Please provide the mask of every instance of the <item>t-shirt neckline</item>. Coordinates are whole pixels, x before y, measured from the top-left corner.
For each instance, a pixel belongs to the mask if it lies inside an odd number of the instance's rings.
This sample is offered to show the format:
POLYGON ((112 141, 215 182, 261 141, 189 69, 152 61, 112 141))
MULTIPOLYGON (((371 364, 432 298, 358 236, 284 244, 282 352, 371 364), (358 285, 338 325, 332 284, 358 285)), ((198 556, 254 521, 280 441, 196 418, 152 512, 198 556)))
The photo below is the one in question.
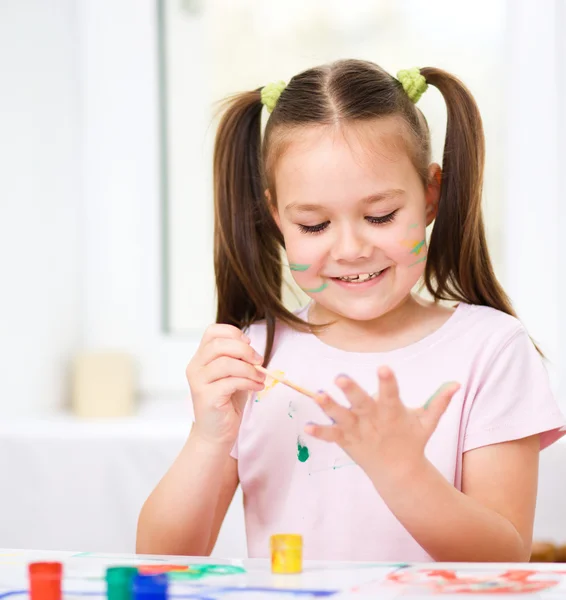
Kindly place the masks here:
MULTIPOLYGON (((361 352, 344 350, 328 344, 314 334, 308 335, 316 349, 317 355, 332 359, 338 358, 342 360, 346 358, 361 362, 375 363, 376 361, 391 360, 405 360, 424 351, 428 351, 442 340, 454 327, 457 323, 471 313, 472 306, 463 302, 459 302, 451 316, 437 329, 418 340, 406 346, 387 351, 377 352, 361 352)), ((311 300, 307 305, 298 311, 297 316, 308 322, 308 317, 313 301, 311 300)), ((295 333, 300 335, 300 331, 295 333)))

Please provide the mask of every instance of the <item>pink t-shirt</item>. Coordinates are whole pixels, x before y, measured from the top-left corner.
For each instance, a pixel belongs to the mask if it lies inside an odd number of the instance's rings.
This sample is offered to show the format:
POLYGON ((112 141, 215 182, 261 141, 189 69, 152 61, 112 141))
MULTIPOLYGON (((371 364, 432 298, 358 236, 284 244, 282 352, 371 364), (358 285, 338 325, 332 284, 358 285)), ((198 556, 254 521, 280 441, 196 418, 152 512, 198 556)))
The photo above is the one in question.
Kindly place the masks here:
MULTIPOLYGON (((332 382, 339 373, 348 374, 373 395, 377 386, 377 368, 381 365, 390 365, 398 379, 402 401, 409 407, 420 407, 446 381, 458 381, 462 386, 451 402, 426 448, 426 455, 446 479, 461 489, 462 453, 483 446, 541 434, 541 450, 565 434, 565 421, 552 394, 544 365, 521 323, 513 317, 488 307, 460 304, 445 324, 432 334, 407 347, 384 353, 347 352, 325 344, 313 334, 296 332, 282 325, 276 335, 270 370, 282 371, 292 381, 314 391, 325 389, 335 400, 347 404, 342 393, 332 382)), ((329 419, 312 400, 280 384, 251 396, 245 408, 238 439, 232 454, 238 461, 239 476, 243 491, 249 557, 268 557, 269 538, 272 533, 299 533, 303 535, 305 559, 392 561, 431 561, 430 557, 399 522, 381 499, 368 477, 337 445, 319 441, 302 433, 307 422, 328 423, 329 419)), ((256 323, 248 331, 252 346, 261 354, 265 353, 265 323, 256 323)), ((308 307, 297 314, 306 320, 308 307)))

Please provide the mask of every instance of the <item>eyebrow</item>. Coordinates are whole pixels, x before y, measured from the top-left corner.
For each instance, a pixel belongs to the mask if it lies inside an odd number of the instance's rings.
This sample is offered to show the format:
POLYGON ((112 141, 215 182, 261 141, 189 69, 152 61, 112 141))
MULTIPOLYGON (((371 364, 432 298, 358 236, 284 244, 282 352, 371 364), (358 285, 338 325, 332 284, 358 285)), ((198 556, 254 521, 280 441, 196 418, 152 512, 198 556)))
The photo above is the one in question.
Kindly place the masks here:
MULTIPOLYGON (((404 190, 398 189, 391 189, 385 191, 369 195, 361 199, 360 203, 366 206, 372 205, 382 201, 391 199, 404 194, 404 190)), ((291 202, 285 209, 285 213, 292 211, 300 213, 323 211, 326 207, 319 204, 291 202)))

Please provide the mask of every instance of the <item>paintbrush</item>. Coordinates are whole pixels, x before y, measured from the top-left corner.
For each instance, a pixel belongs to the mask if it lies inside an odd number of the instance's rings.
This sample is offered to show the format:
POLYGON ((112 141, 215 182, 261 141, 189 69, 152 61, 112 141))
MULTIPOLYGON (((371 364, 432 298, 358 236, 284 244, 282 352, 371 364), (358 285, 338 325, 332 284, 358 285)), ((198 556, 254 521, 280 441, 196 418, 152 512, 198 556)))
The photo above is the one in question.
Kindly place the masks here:
POLYGON ((311 398, 316 398, 317 394, 314 393, 290 381, 283 377, 271 372, 263 367, 259 365, 255 365, 256 369, 270 377, 274 380, 279 382, 289 387, 302 394, 311 398))

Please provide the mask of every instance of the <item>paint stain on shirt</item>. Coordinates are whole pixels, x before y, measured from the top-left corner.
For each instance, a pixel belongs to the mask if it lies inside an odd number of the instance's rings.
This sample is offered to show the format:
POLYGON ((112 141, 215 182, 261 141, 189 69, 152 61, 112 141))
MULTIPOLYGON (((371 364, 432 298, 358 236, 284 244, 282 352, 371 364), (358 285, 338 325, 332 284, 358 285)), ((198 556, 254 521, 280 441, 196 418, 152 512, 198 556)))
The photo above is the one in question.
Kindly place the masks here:
POLYGON ((308 447, 304 446, 299 436, 299 438, 297 438, 297 457, 299 461, 304 463, 305 462, 309 459, 309 452, 308 447))
MULTIPOLYGON (((266 376, 265 385, 264 389, 257 393, 254 401, 259 402, 267 392, 275 387, 279 382, 275 379, 269 376, 266 376)), ((278 377, 284 378, 285 376, 284 372, 280 371, 275 371, 272 373, 278 377)))

